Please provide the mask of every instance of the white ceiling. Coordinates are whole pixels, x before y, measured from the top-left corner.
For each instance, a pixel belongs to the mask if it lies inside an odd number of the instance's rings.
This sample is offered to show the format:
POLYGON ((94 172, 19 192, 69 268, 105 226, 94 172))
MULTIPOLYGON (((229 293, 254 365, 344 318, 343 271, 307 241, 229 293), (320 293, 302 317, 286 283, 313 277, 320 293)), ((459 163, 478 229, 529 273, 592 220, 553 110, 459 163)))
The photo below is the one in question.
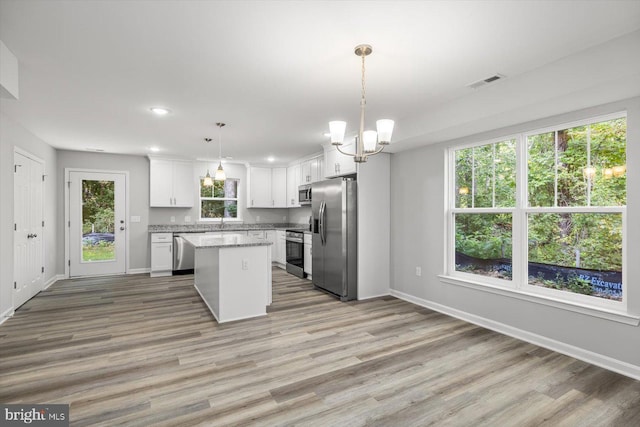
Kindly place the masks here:
POLYGON ((227 122, 222 134, 224 156, 260 164, 270 155, 280 164, 320 151, 329 120, 348 120, 348 134, 356 131, 359 111, 360 61, 352 49, 361 42, 373 45, 373 54, 367 58, 367 122, 371 127, 378 117, 397 120, 391 151, 397 151, 639 94, 640 1, 134 1, 48 1, 0 0, 0 38, 17 57, 20 65, 20 100, 1 100, 1 111, 56 148, 76 150, 99 148, 109 152, 144 155, 155 145, 162 155, 209 159, 217 157, 217 144, 204 144, 204 137, 217 138, 216 121, 227 122), (499 72, 508 78, 480 89, 469 89, 466 85, 499 72), (161 105, 173 110, 169 116, 155 117, 148 108, 161 105), (563 102, 556 102, 562 96, 592 91, 591 96, 565 96, 563 102))

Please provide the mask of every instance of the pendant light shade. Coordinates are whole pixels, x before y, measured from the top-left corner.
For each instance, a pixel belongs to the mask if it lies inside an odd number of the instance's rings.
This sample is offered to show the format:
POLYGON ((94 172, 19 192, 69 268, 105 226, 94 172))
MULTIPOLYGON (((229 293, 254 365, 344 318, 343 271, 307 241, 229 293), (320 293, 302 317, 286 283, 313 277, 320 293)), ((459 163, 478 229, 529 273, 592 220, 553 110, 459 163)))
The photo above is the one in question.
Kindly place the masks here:
MULTIPOLYGON (((203 183, 202 185, 206 187, 210 187, 214 185, 213 180, 209 172, 209 170, 207 167, 207 172, 205 178, 203 179, 203 183)), ((205 138, 205 141, 207 144, 211 142, 213 140, 210 138, 205 138)))
POLYGON ((214 180, 217 181, 225 181, 226 179, 226 175, 221 164, 222 163, 220 163, 214 175, 214 180))
POLYGON ((222 159, 221 150, 221 144, 222 146, 221 137, 221 130, 224 125, 225 127, 225 123, 224 123, 219 122, 215 124, 219 127, 219 165, 214 175, 214 180, 217 181, 225 181, 226 179, 226 174, 222 166, 221 159, 222 159))
POLYGON ((209 187, 213 186, 213 180, 209 172, 209 170, 207 170, 207 173, 203 181, 203 185, 207 187, 209 187))

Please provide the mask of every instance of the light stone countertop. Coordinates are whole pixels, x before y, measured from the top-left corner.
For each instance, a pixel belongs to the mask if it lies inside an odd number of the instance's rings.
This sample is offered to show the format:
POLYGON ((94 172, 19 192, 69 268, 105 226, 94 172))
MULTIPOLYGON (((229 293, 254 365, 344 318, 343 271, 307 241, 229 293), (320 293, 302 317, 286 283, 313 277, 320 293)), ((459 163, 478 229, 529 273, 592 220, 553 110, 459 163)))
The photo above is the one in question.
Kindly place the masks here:
POLYGON ((233 247, 256 246, 267 246, 273 244, 265 239, 260 239, 240 234, 213 235, 209 234, 205 235, 197 234, 189 235, 187 234, 182 237, 197 249, 202 248, 218 248, 233 247))
POLYGON ((308 228, 308 224, 278 223, 244 224, 240 223, 236 224, 230 223, 221 227, 220 224, 156 224, 148 226, 148 233, 166 232, 195 233, 199 232, 238 231, 261 230, 271 230, 298 229, 303 230, 308 228))

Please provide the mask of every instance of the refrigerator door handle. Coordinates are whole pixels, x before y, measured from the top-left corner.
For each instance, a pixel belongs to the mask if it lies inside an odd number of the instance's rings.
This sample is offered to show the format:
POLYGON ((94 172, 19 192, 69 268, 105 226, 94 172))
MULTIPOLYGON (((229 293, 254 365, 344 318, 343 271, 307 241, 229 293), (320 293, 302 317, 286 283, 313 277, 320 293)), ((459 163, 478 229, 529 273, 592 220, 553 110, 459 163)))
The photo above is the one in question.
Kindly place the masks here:
POLYGON ((322 246, 323 245, 325 244, 324 225, 324 212, 325 202, 321 200, 320 204, 319 213, 319 232, 322 246))
POLYGON ((322 230, 322 235, 323 245, 326 245, 326 203, 324 200, 322 203, 322 230))

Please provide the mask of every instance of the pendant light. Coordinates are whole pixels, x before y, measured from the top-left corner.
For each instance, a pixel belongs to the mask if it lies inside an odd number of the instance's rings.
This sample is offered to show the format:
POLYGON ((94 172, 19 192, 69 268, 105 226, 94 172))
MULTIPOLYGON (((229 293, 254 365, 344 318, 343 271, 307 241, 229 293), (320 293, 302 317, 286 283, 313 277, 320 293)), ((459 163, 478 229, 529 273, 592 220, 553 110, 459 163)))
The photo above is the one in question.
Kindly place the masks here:
POLYGON ((226 179, 226 175, 223 169, 221 161, 222 157, 221 152, 221 130, 224 125, 225 127, 225 123, 224 123, 219 122, 215 124, 219 127, 219 165, 215 173, 214 178, 215 181, 225 181, 226 179))
MULTIPOLYGON (((203 181, 203 186, 208 187, 214 186, 213 185, 214 183, 212 178, 209 172, 209 168, 207 168, 207 172, 205 177, 203 181)), ((209 143, 213 140, 210 138, 205 138, 205 142, 208 143, 209 143)))
POLYGON ((340 147, 343 143, 346 126, 346 122, 342 121, 333 121, 329 123, 331 138, 331 142, 337 149, 340 153, 354 157, 354 161, 358 163, 366 162, 368 157, 379 153, 390 143, 394 125, 394 120, 382 119, 376 122, 377 128, 377 132, 373 130, 364 130, 365 112, 366 99, 365 96, 365 57, 372 53, 372 46, 363 44, 355 47, 354 53, 361 58, 361 94, 360 127, 356 142, 356 153, 349 153, 342 151, 340 147))

